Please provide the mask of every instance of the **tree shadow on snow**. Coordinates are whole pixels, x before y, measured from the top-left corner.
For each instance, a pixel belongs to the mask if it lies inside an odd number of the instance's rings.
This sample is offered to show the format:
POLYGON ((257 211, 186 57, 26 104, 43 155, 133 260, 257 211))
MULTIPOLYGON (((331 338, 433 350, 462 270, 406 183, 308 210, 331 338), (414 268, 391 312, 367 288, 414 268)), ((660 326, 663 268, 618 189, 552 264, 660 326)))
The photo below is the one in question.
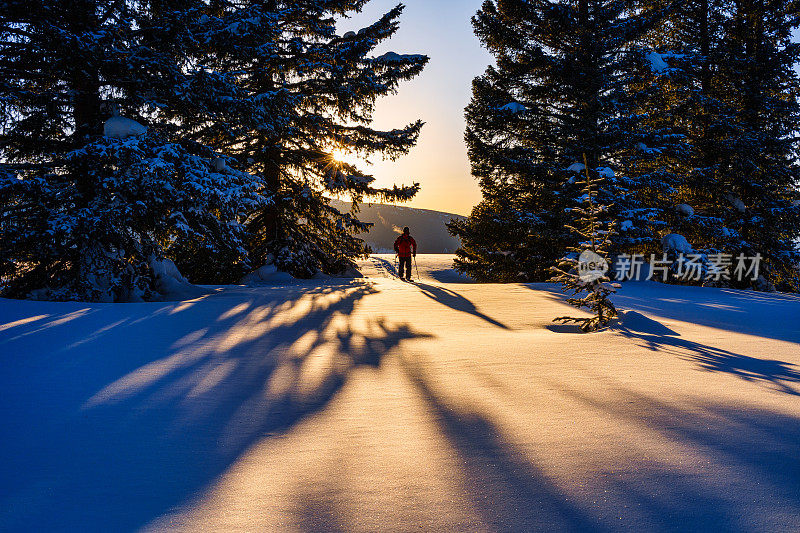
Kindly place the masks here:
MULTIPOLYGON (((783 293, 767 293, 745 290, 673 285, 655 282, 642 282, 628 281, 611 297, 617 308, 637 310, 655 316, 687 322, 719 329, 791 342, 800 343, 800 324, 794 317, 800 315, 800 295, 783 293)), ((566 297, 554 283, 530 283, 527 287, 547 294, 555 300, 563 303, 566 297)))
POLYGON ((248 448, 261 439, 281 433, 311 413, 325 407, 356 367, 379 369, 383 354, 419 335, 406 325, 390 325, 378 318, 354 323, 351 315, 361 299, 376 290, 369 284, 357 282, 348 285, 231 291, 215 295, 202 302, 116 305, 88 304, 59 304, 77 310, 47 318, 51 328, 42 331, 42 321, 32 321, 0 339, 5 369, 0 379, 4 393, 0 405, 9 418, 0 449, 7 461, 0 475, 0 530, 34 530, 127 531, 137 529, 195 495, 229 467, 248 448), (53 333, 50 350, 44 348, 48 333, 53 333))
POLYGON ((580 326, 576 324, 550 324, 545 326, 545 328, 556 333, 581 334, 586 334, 580 328, 580 326))
POLYGON ((697 363, 705 371, 728 373, 750 382, 763 383, 778 391, 794 395, 800 395, 790 384, 800 383, 800 372, 794 364, 778 360, 753 357, 717 348, 682 338, 677 332, 642 314, 635 311, 621 312, 621 318, 613 329, 625 337, 641 341, 641 345, 651 350, 674 354, 682 358, 697 363))
MULTIPOLYGON (((599 479, 596 489, 603 492, 607 504, 622 520, 617 519, 618 527, 658 531, 712 531, 716 532, 765 531, 796 531, 800 525, 800 434, 800 418, 769 409, 713 402, 694 404, 668 402, 621 387, 614 393, 598 395, 559 382, 551 384, 570 398, 603 415, 610 427, 631 425, 658 436, 659 446, 656 453, 645 453, 641 461, 623 460, 614 472, 599 479), (627 510, 636 510, 635 522, 631 525, 627 510)), ((624 432, 610 439, 619 439, 622 446, 630 437, 624 432)))
MULTIPOLYGON (((784 361, 748 356, 685 339, 675 331, 635 310, 619 311, 621 317, 612 323, 611 329, 626 337, 641 341, 641 345, 651 350, 669 353, 698 364, 703 370, 728 373, 750 382, 766 384, 775 390, 793 395, 800 395, 800 391, 790 385, 800 382, 800 369, 795 364, 784 361)), ((794 325, 785 328, 784 323, 775 323, 774 317, 765 319, 759 314, 758 303, 751 311, 738 310, 735 321, 729 324, 709 323, 710 327, 723 327, 727 330, 749 333, 749 328, 764 324, 763 329, 750 334, 794 342, 794 325)), ((738 291, 730 289, 734 296, 749 302, 765 301, 769 305, 795 301, 794 295, 755 293, 751 291, 738 291)), ((684 321, 694 321, 694 315, 682 316, 677 312, 668 313, 654 306, 659 304, 647 299, 653 305, 639 305, 647 308, 646 312, 661 316, 667 316, 684 321)), ((545 292, 549 298, 563 303, 565 296, 549 284, 537 284, 532 288, 545 292)), ((550 324, 547 329, 561 333, 578 333, 578 329, 550 324)), ((698 294, 705 295, 707 300, 676 302, 685 307, 690 303, 711 305, 706 289, 698 294)), ((675 287, 661 284, 649 284, 646 290, 655 290, 649 285, 658 285, 662 287, 675 287)), ((700 287, 676 287, 680 289, 704 289, 700 287)), ((627 302, 641 299, 628 296, 627 302)), ((698 324, 705 324, 709 321, 698 320, 698 324)), ((725 316, 732 316, 730 309, 725 316)), ((723 305, 717 301, 716 305, 723 305)))
MULTIPOLYGON (((403 357, 403 368, 440 423, 441 430, 458 454, 457 462, 463 465, 466 493, 489 531, 712 531, 716 532, 763 531, 795 531, 800 522, 800 417, 756 406, 718 402, 694 403, 673 399, 669 402, 633 391, 598 375, 599 388, 578 388, 565 381, 532 376, 532 388, 544 385, 558 393, 546 400, 562 405, 564 418, 563 451, 556 447, 538 451, 557 465, 562 455, 576 453, 571 438, 583 439, 581 416, 602 420, 601 433, 605 449, 597 452, 604 459, 574 478, 569 469, 550 468, 557 478, 502 436, 504 427, 493 421, 495 412, 525 410, 524 392, 492 376, 480 375, 500 395, 489 412, 481 408, 481 388, 450 391, 441 387, 422 362, 403 357), (617 447, 621 452, 608 464, 609 452, 617 447), (470 395, 475 396, 475 407, 468 407, 470 395)), ((526 443, 537 446, 533 435, 526 443)), ((593 454, 589 447, 578 453, 593 454)), ((593 465, 590 456, 581 461, 593 465)))
POLYGON ((551 531, 607 531, 604 527, 588 513, 571 503, 566 495, 518 450, 505 441, 491 420, 477 411, 465 411, 454 407, 428 383, 431 381, 419 360, 403 357, 402 364, 405 372, 439 422, 442 432, 459 456, 457 460, 463 466, 465 483, 464 492, 490 531, 510 532, 546 530, 551 531))

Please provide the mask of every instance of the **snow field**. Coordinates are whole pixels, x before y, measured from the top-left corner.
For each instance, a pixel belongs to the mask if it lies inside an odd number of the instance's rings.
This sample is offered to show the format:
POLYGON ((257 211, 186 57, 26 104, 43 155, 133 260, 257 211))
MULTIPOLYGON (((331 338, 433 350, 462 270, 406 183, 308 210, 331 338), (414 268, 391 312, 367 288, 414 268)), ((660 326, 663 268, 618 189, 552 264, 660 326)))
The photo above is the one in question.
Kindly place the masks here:
POLYGON ((101 304, 0 301, 1 400, 7 423, 2 452, 16 459, 1 470, 0 528, 4 530, 351 531, 619 531, 796 531, 800 526, 800 366, 800 297, 629 281, 614 299, 624 313, 620 325, 591 335, 552 323, 553 317, 573 313, 552 284, 468 284, 450 269, 452 256, 417 256, 421 280, 409 285, 392 278, 392 254, 362 262, 363 280, 298 281, 252 287, 224 287, 198 299, 171 303, 101 304))

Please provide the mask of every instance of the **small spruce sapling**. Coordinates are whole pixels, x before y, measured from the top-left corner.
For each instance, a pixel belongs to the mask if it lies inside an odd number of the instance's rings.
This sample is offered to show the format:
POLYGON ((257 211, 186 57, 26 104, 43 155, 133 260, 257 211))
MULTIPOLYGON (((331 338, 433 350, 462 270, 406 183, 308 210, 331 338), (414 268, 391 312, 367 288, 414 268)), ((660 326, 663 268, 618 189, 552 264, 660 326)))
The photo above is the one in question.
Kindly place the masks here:
POLYGON ((579 235, 580 241, 577 247, 569 247, 568 252, 560 261, 558 266, 550 268, 555 274, 551 281, 561 283, 564 291, 571 292, 571 297, 567 299, 568 303, 580 309, 585 308, 592 312, 592 317, 572 317, 564 316, 556 318, 555 322, 577 323, 584 332, 594 331, 606 326, 610 320, 617 316, 617 311, 609 297, 618 285, 612 284, 606 274, 608 267, 608 248, 617 223, 608 216, 609 206, 598 204, 595 200, 598 185, 602 182, 602 178, 592 178, 589 172, 586 157, 584 153, 585 181, 582 182, 583 188, 582 207, 571 208, 570 213, 574 216, 575 226, 566 226, 570 230, 579 235))

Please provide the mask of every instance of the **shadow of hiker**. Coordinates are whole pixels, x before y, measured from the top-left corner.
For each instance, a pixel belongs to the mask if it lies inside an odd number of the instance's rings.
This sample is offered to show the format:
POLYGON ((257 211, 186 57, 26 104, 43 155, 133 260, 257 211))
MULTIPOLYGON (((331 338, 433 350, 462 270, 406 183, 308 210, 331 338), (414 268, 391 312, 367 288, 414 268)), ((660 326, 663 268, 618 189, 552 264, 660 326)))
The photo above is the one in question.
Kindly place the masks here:
POLYGON ((0 451, 15 461, 2 473, 0 510, 5 530, 69 530, 92 531, 137 529, 195 495, 227 469, 246 450, 263 438, 283 431, 327 405, 357 366, 378 369, 383 355, 405 341, 418 335, 406 325, 393 325, 354 313, 360 300, 377 290, 364 283, 337 287, 241 290, 215 296, 199 305, 184 307, 182 303, 118 306, 69 321, 69 329, 79 337, 92 337, 94 331, 105 331, 102 337, 63 348, 55 360, 42 350, 9 367, 1 382, 16 383, 13 397, 0 400, 0 408, 10 408, 25 422, 7 430, 0 451), (109 329, 118 313, 145 315, 109 329))
POLYGON ((708 371, 729 373, 747 381, 770 383, 775 390, 794 395, 800 395, 798 391, 788 385, 790 383, 800 383, 800 371, 795 369, 795 365, 778 360, 757 358, 709 346, 681 338, 679 334, 655 320, 635 311, 621 312, 620 318, 612 328, 625 337, 640 340, 647 349, 675 354, 682 358, 698 363, 701 368, 708 371))
POLYGON ((416 283, 415 285, 420 288, 422 293, 433 300, 454 310, 470 314, 483 320, 499 328, 506 329, 510 329, 507 325, 479 311, 474 303, 456 292, 446 288, 422 283, 416 283))

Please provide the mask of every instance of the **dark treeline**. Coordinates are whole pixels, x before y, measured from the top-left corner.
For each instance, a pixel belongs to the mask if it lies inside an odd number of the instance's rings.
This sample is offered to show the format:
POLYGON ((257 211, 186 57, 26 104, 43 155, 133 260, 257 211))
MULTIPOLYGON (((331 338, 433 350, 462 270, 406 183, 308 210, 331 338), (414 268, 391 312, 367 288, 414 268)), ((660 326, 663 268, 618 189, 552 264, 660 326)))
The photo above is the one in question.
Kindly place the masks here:
POLYGON ((596 1, 488 0, 472 21, 477 35, 497 61, 473 82, 473 98, 466 111, 468 145, 474 175, 479 179, 484 198, 466 221, 453 223, 450 230, 462 239, 455 266, 476 279, 488 281, 542 281, 577 238, 569 229, 572 208, 581 200, 580 176, 584 153, 592 176, 604 181, 596 194, 618 224, 610 246, 611 254, 662 254, 664 237, 675 233, 686 237, 693 250, 704 257, 721 254, 761 256, 760 278, 732 285, 795 291, 799 289, 797 243, 800 238, 800 80, 794 68, 800 58, 800 45, 791 41, 792 30, 800 26, 800 3, 796 0, 680 0, 672 2, 596 1))
POLYGON ((365 250, 357 234, 366 228, 352 212, 339 213, 323 195, 347 194, 354 199, 405 200, 416 194, 418 184, 376 189, 372 177, 330 156, 334 149, 393 158, 405 153, 415 144, 422 125, 417 121, 388 132, 369 127, 376 98, 394 92, 400 82, 420 74, 428 57, 390 53, 374 58, 373 49, 396 32, 402 4, 363 30, 337 35, 336 19, 363 6, 367 0, 41 0, 37 1, 0 0, 0 274, 4 296, 117 301, 154 297, 154 262, 170 259, 195 283, 231 282, 248 270, 270 263, 299 277, 345 271, 365 250))
MULTIPOLYGON (((427 56, 372 53, 397 31, 401 5, 361 31, 337 35, 336 19, 362 7, 368 0, 170 0, 148 1, 82 0, 29 2, 0 0, 0 274, 3 296, 118 301, 154 297, 156 263, 169 258, 195 283, 226 283, 265 263, 301 277, 346 271, 365 250, 356 205, 364 199, 396 201, 412 198, 419 185, 376 188, 372 177, 330 156, 336 150, 393 158, 405 154, 416 143, 422 124, 418 121, 388 132, 370 128, 375 100, 421 72, 427 56), (353 211, 343 213, 331 206, 326 196, 345 194, 355 199, 353 211)), ((800 226, 798 146, 800 82, 795 69, 800 53, 790 34, 800 23, 799 0, 558 1, 488 0, 473 20, 477 35, 497 60, 474 84, 466 137, 473 168, 485 195, 468 220, 453 223, 450 230, 462 240, 455 266, 480 281, 548 280, 551 268, 576 241, 571 211, 582 198, 580 181, 585 156, 591 179, 603 184, 595 194, 619 228, 610 244, 610 254, 661 253, 665 236, 684 236, 697 254, 761 255, 761 277, 741 285, 797 291, 800 226)))

